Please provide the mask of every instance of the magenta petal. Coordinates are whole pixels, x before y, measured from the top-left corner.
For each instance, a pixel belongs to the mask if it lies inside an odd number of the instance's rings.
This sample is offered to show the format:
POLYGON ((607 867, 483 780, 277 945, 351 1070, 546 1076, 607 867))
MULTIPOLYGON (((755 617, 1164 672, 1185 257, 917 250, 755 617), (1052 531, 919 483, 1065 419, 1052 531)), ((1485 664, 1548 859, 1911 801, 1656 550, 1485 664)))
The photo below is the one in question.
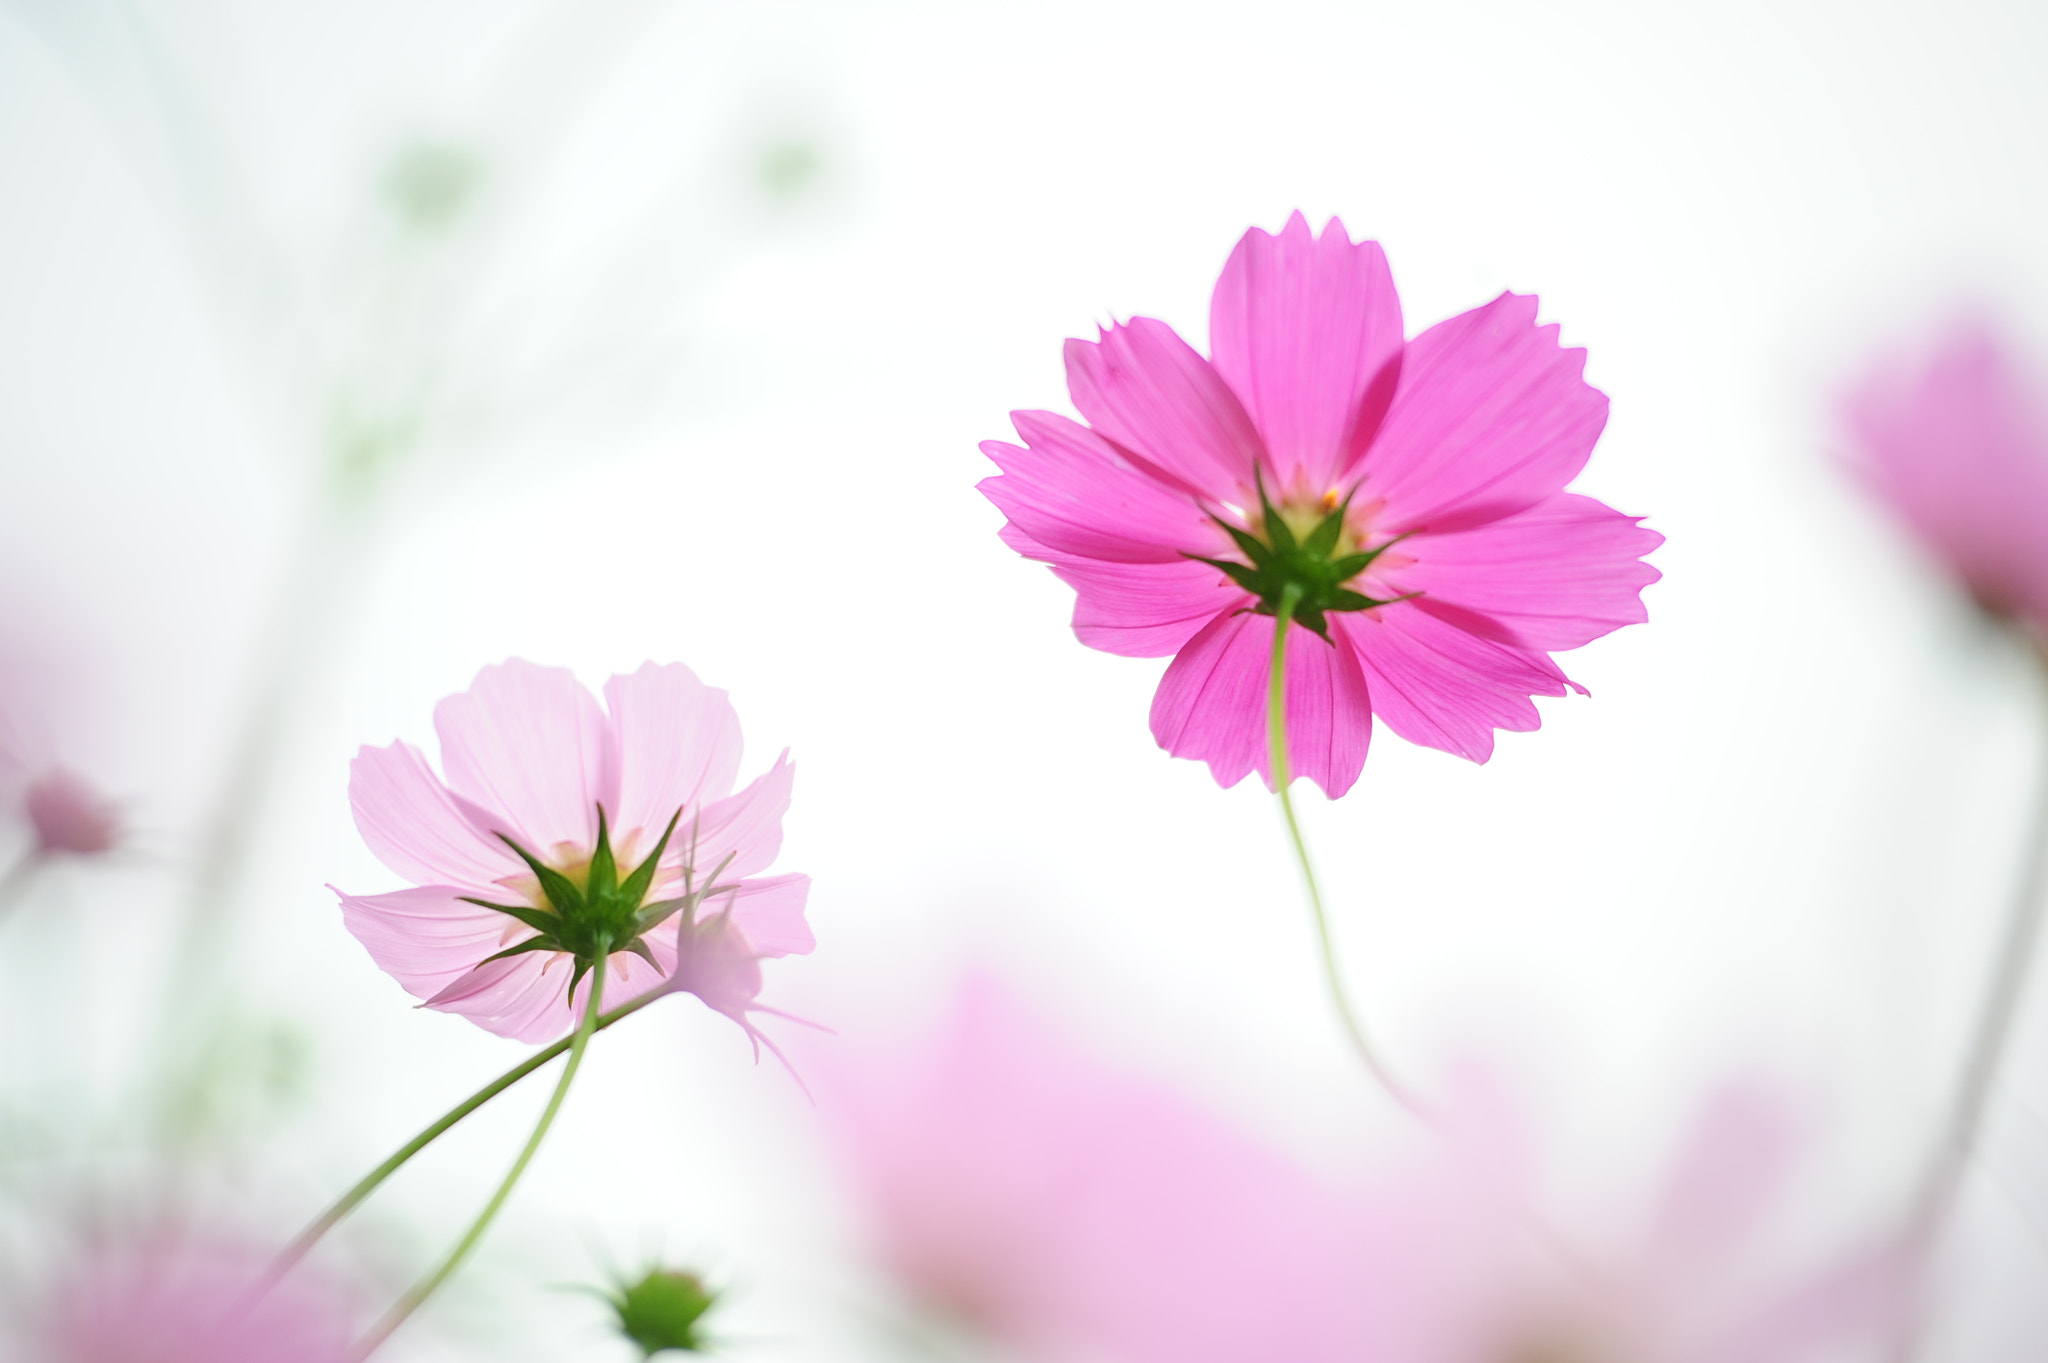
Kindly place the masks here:
MULTIPOLYGON (((1176 756, 1206 761, 1219 784, 1230 787, 1255 769, 1271 785, 1266 718, 1274 617, 1248 613, 1219 615, 1180 652, 1163 676, 1151 709, 1152 732, 1161 746, 1176 756)), ((1346 793, 1361 771, 1369 742, 1372 710, 1365 676, 1348 647, 1331 646, 1304 628, 1290 628, 1287 658, 1287 707, 1289 758, 1295 774, 1316 781, 1332 799, 1346 793)))
POLYGON ((1639 592, 1662 575, 1640 559, 1662 542, 1662 536, 1593 499, 1575 494, 1559 494, 1526 510, 1476 528, 1448 534, 1421 534, 1402 542, 1400 550, 1416 559, 1396 573, 1403 591, 1420 591, 1432 605, 1478 613, 1499 627, 1494 637, 1532 651, 1574 649, 1619 627, 1648 619, 1639 592))
POLYGON ((1163 322, 1139 316, 1102 332, 1098 343, 1069 339, 1065 352, 1069 391, 1076 408, 1096 431, 1194 492, 1225 499, 1250 486, 1261 447, 1257 433, 1235 394, 1208 363, 1163 322))
POLYGON ((1510 515, 1557 494, 1581 470, 1606 422, 1607 398, 1582 380, 1585 351, 1559 348, 1557 326, 1536 326, 1537 299, 1505 293, 1491 303, 1438 324, 1418 336, 1405 349, 1397 392, 1378 434, 1354 470, 1366 477, 1359 498, 1388 504, 1381 530, 1456 530, 1510 515))
POLYGON ((505 845, 486 831, 434 774, 422 753, 408 743, 396 742, 385 748, 363 747, 350 765, 349 796, 356 824, 370 850, 392 871, 414 882, 488 885, 521 867, 505 845))
POLYGON ((1564 695, 1569 684, 1547 657, 1483 638, 1429 613, 1427 599, 1377 610, 1331 616, 1333 628, 1352 641, 1369 682, 1375 714, 1403 739, 1483 762, 1492 755, 1494 730, 1529 731, 1541 726, 1531 695, 1564 695))
POLYGON ((1238 242, 1212 294, 1210 331, 1213 365, 1243 402, 1271 456, 1281 487, 1303 486, 1316 495, 1334 486, 1355 452, 1370 440, 1391 396, 1403 343, 1402 316, 1387 262, 1378 242, 1351 243, 1341 223, 1333 218, 1318 239, 1297 211, 1277 237, 1253 228, 1238 242))
POLYGON ((717 875, 721 883, 729 883, 754 874, 770 865, 781 847, 781 820, 790 805, 795 771, 785 750, 772 768, 736 794, 706 806, 675 838, 680 851, 699 878, 717 875))
MULTIPOLYGON (((810 878, 800 872, 743 881, 731 899, 731 920, 757 954, 770 957, 809 953, 816 947, 815 939, 805 917, 810 878)), ((713 908, 722 911, 728 900, 721 895, 713 908)))
POLYGON ((1249 596, 1212 566, 1184 559, 1174 564, 1126 564, 1066 560, 1056 563, 1054 572, 1077 591, 1072 627, 1085 645, 1122 656, 1154 657, 1174 654, 1215 616, 1250 602, 1249 596))
POLYGON ((436 706, 435 720, 450 788, 511 824, 499 830, 520 841, 528 852, 547 858, 563 843, 580 853, 595 844, 597 804, 616 809, 617 761, 606 719, 595 699, 568 669, 543 667, 514 659, 481 670, 468 691, 447 697, 436 706))
POLYGON ((612 676, 604 693, 621 755, 617 808, 609 810, 614 845, 623 862, 647 854, 673 817, 687 805, 696 807, 728 795, 736 778, 742 750, 740 724, 724 690, 706 686, 683 664, 656 665, 650 661, 633 673, 612 676))
POLYGON ((1131 466, 1101 437, 1077 423, 1051 413, 1020 411, 1011 416, 1027 448, 998 441, 985 441, 980 448, 1003 471, 978 487, 1030 539, 1058 553, 1118 562, 1149 563, 1177 561, 1184 550, 1208 551, 1217 538, 1212 523, 1188 495, 1131 466))

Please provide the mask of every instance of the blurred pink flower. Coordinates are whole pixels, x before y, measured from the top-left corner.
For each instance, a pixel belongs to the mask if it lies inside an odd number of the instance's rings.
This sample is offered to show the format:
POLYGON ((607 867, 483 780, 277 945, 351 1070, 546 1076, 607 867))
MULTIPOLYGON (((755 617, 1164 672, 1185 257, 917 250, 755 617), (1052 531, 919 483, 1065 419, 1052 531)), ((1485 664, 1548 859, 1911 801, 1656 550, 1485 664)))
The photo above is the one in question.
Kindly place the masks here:
POLYGON ((259 1295, 252 1290, 266 1268, 266 1259, 239 1246, 162 1235, 144 1241, 98 1247, 57 1285, 34 1328, 35 1363, 342 1363, 351 1337, 351 1309, 338 1293, 311 1274, 302 1272, 259 1295))
POLYGON ((1563 491, 1585 463, 1606 421, 1607 399, 1581 379, 1585 352, 1559 348, 1557 326, 1537 326, 1535 297, 1508 294, 1404 341, 1401 309, 1379 244, 1353 243, 1335 218, 1317 238, 1297 212, 1277 237, 1253 228, 1238 243, 1212 295, 1208 360, 1161 322, 1141 316, 1065 346, 1068 390, 1086 425, 1043 411, 1012 413, 1023 447, 993 440, 981 446, 1003 471, 980 486, 1009 519, 1002 538, 1023 555, 1046 561, 1078 594, 1073 627, 1084 644, 1124 656, 1173 656, 1151 706, 1152 733, 1171 754, 1204 760, 1225 786, 1269 767, 1263 717, 1276 602, 1289 582, 1305 593, 1287 648, 1287 717, 1292 769, 1340 796, 1362 771, 1374 714, 1405 739, 1484 762, 1496 731, 1538 728, 1533 695, 1562 695, 1571 684, 1547 656, 1647 618, 1639 593, 1660 574, 1640 560, 1662 537, 1592 499, 1563 491))
POLYGON ((63 767, 53 767, 30 781, 24 796, 24 805, 35 833, 38 851, 45 854, 60 853, 91 855, 107 852, 115 845, 122 825, 116 808, 75 773, 63 767))
POLYGON ((1616 1253, 1586 1257, 1532 1231, 1526 1183, 1527 1140, 1518 1121, 1485 1085, 1450 1127, 1464 1159, 1452 1179, 1439 1185, 1447 1201, 1415 1224, 1428 1226, 1432 1284, 1415 1297, 1426 1314, 1412 1334, 1424 1359, 1449 1363, 1520 1363, 1524 1360, 1584 1360, 1588 1363, 1782 1363, 1841 1358, 1843 1349, 1876 1349, 1897 1340, 1913 1275, 1903 1236, 1868 1241, 1810 1273, 1788 1278, 1766 1263, 1765 1231, 1793 1180, 1798 1142, 1783 1104, 1758 1086, 1737 1083, 1710 1096, 1684 1139, 1639 1237, 1616 1253))
POLYGON ((620 877, 652 856, 674 826, 643 897, 650 912, 695 897, 642 934, 647 960, 614 941, 606 999, 617 1005, 661 988, 691 992, 744 1025, 761 958, 809 952, 815 943, 804 918, 807 875, 760 876, 777 854, 794 775, 786 754, 745 789, 732 793, 741 754, 740 724, 723 691, 704 686, 685 666, 646 664, 605 684, 606 711, 569 671, 515 660, 481 670, 469 691, 442 700, 435 713, 446 779, 437 778, 420 751, 406 743, 362 749, 352 765, 350 795, 358 828, 378 859, 417 888, 370 896, 340 895, 345 923, 380 966, 429 1007, 461 1014, 496 1034, 524 1041, 550 1040, 574 1026, 573 958, 555 949, 499 954, 541 935, 530 923, 554 921, 541 879, 509 843, 581 890, 588 887, 602 819, 620 877), (678 959, 678 935, 687 925, 694 948, 678 959), (470 901, 512 902, 518 917, 470 901))
POLYGON ((872 1207, 881 1256, 912 1294, 945 1316, 961 1319, 1032 1356, 1196 1363, 1282 1357, 1300 1363, 1378 1358, 1373 1329, 1402 1280, 1401 1248, 1379 1234, 1370 1204, 1350 1190, 1333 1187, 1172 1094, 1113 1071, 1074 1049, 990 983, 970 983, 944 1030, 920 1051, 868 1069, 839 1069, 829 1103, 849 1171, 872 1207))
POLYGON ((1988 612, 2048 629, 2048 409, 2040 387, 1990 325, 1979 318, 1957 322, 1930 355, 1916 363, 1893 357, 1876 364, 1843 401, 1844 419, 1856 442, 1856 462, 1867 480, 1932 552, 1942 559, 1988 612))

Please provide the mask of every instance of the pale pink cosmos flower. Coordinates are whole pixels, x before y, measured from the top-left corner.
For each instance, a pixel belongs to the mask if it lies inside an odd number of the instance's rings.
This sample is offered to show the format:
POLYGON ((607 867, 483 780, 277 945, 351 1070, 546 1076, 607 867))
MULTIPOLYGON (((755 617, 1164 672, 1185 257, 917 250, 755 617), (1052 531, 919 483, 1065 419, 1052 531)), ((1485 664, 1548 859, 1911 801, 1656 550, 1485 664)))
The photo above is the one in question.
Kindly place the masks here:
POLYGON ((267 1258, 241 1245, 167 1234, 96 1247, 57 1283, 31 1328, 34 1363, 341 1363, 348 1355, 353 1312, 349 1303, 329 1285, 310 1273, 300 1273, 262 1293, 254 1290, 266 1268, 267 1258))
POLYGON ((871 1211, 876 1252, 909 1294, 942 1318, 959 1321, 1032 1358, 1126 1360, 1130 1363, 1234 1363, 1265 1358, 1334 1363, 1384 1356, 1372 1346, 1404 1281, 1405 1248, 1380 1235, 1373 1206, 1354 1189, 1333 1185, 1186 1100, 1093 1058, 986 979, 975 979, 939 1032, 885 1061, 827 1066, 827 1106, 849 1174, 871 1211))
POLYGON ((1606 421, 1607 398, 1582 380, 1584 351, 1559 347, 1557 326, 1537 326, 1537 299, 1511 293, 1407 339, 1387 262, 1377 242, 1354 243, 1334 218, 1318 238, 1296 212, 1277 237, 1253 228, 1234 249, 1211 298, 1209 359, 1161 322, 1140 316, 1066 345, 1067 386, 1085 425, 1049 412, 1012 413, 1023 447, 993 440, 981 446, 1003 471, 980 486, 1008 519, 1002 538, 1021 553, 1046 562, 1078 592, 1073 627, 1084 644, 1124 656, 1173 656, 1151 706, 1152 733, 1171 754, 1203 760, 1226 786, 1257 770, 1271 782, 1264 717, 1277 597, 1288 580, 1307 590, 1286 650, 1290 767, 1338 797, 1361 773, 1375 714, 1403 738, 1484 762, 1496 731, 1538 728, 1533 695, 1562 695, 1571 684, 1548 656, 1646 618, 1639 591, 1660 575, 1640 560, 1662 537, 1592 499, 1563 490, 1584 465, 1606 421))
POLYGON ((1928 356, 1915 360, 1893 356, 1874 365, 1843 401, 1843 417, 1855 442, 1854 461, 1870 484, 1931 551, 1946 563, 1988 613, 2048 630, 2048 405, 2040 383, 1986 320, 1973 318, 1956 322, 1928 356))
POLYGON ((345 923, 377 963, 428 1007, 459 1013, 498 1035, 529 1042, 550 1040, 573 1028, 583 994, 572 994, 573 957, 558 950, 520 950, 555 918, 542 879, 519 851, 581 892, 590 888, 602 830, 620 881, 646 862, 653 868, 637 904, 651 920, 635 947, 614 938, 605 997, 614 1006, 660 989, 690 992, 747 1027, 761 959, 809 952, 815 943, 804 917, 809 878, 800 874, 761 876, 777 855, 794 776, 787 754, 745 788, 733 794, 741 753, 740 724, 724 692, 704 685, 686 666, 649 664, 606 682, 604 707, 569 671, 515 660, 482 669, 469 690, 441 701, 435 714, 445 780, 411 744, 362 749, 352 765, 350 795, 358 828, 375 855, 416 888, 368 896, 340 894, 345 923))

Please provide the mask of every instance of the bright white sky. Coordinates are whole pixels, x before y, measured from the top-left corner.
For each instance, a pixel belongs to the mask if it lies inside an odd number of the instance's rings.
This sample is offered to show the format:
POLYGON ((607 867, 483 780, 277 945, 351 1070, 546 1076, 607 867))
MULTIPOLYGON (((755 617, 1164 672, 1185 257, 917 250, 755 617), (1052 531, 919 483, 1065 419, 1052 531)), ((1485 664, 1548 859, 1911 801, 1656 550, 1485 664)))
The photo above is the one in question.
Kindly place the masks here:
MULTIPOLYGON (((2039 338, 2048 303, 2048 11, 2024 4, 1885 4, 733 3, 538 7, 199 3, 151 10, 212 128, 180 154, 244 187, 254 215, 239 235, 175 210, 163 136, 90 7, 0 8, 0 585, 18 653, 58 658, 64 749, 126 800, 158 861, 110 880, 80 874, 14 928, 17 957, 87 942, 17 998, 78 1006, 105 1074, 129 1055, 177 874, 249 689, 260 624, 301 521, 319 389, 284 381, 405 308, 377 293, 373 191, 397 144, 426 135, 479 149, 488 203, 510 215, 461 329, 452 439, 397 477, 387 515, 316 627, 312 680, 257 828, 235 971, 315 1047, 305 1106, 270 1147, 295 1215, 518 1052, 455 1018, 416 1012, 344 933, 324 885, 392 887, 349 824, 345 764, 358 743, 431 739, 431 704, 507 654, 572 665, 593 684, 646 658, 683 660, 735 698, 756 772, 788 744, 801 774, 781 868, 811 872, 818 954, 772 968, 767 998, 860 1039, 930 1015, 968 962, 988 962, 1079 1031, 1332 1170, 1356 1170, 1394 1124, 1340 1049, 1270 800, 1155 750, 1144 717, 1161 664, 1091 654, 1067 633, 1068 590, 996 543, 977 441, 1006 435, 1009 408, 1064 407, 1059 342, 1113 316, 1153 314, 1202 344, 1209 286, 1238 233, 1302 209, 1384 242, 1412 331, 1510 288, 1536 293, 1614 404, 1609 429, 1579 486, 1664 532, 1650 621, 1561 659, 1593 697, 1543 701, 1544 729, 1506 737, 1483 769, 1381 734, 1357 790, 1308 812, 1356 990, 1391 1055, 1424 1082, 1458 1054, 1495 1056, 1545 1113, 1560 1203, 1610 1210, 1645 1176, 1703 1082, 1756 1067, 1802 1094, 1814 1123, 1814 1171, 1786 1216, 1795 1249, 1868 1221, 1896 1191, 1942 1101, 2019 840, 2035 735, 2026 677, 1832 466, 1831 392, 1883 338, 1914 344, 1954 298, 1986 299, 2039 338), (815 148, 821 170, 791 202, 764 192, 756 168, 790 143, 815 148), (493 194, 541 156, 552 175, 525 201, 493 194)), ((848 1261, 855 1228, 803 1099, 709 1013, 668 1005, 603 1044, 542 1162, 446 1315, 500 1359, 625 1359, 577 1297, 545 1292, 496 1317, 511 1285, 573 1281, 656 1248, 716 1265, 742 1286, 727 1325, 759 1359, 867 1357, 871 1286, 848 1261)), ((2048 1337, 2048 1144, 2048 1012, 2028 1022, 1967 1228, 1971 1286, 1934 1358, 2022 1359, 2048 1337)), ((414 1263, 475 1203, 528 1109, 515 1102, 391 1190, 387 1249, 414 1263)), ((393 1359, 445 1356, 424 1328, 393 1359)))

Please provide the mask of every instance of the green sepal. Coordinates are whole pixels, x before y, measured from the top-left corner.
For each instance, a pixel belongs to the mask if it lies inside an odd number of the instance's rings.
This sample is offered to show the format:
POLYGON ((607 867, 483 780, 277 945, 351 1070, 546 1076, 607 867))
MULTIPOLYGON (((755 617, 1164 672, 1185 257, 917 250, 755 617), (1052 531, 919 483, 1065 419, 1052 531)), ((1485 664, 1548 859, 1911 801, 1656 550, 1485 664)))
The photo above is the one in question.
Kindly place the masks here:
POLYGON ((1268 497, 1263 486, 1262 478, 1254 469, 1262 511, 1262 518, 1267 537, 1276 557, 1296 552, 1298 546, 1292 529, 1268 497))
POLYGON ((544 894, 556 911, 566 917, 584 907, 583 893, 564 875, 541 862, 509 837, 499 832, 498 837, 520 857, 538 879, 544 894))
POLYGON ((584 892, 585 900, 594 902, 608 896, 618 887, 616 862, 609 840, 607 816, 601 803, 596 806, 598 825, 597 841, 589 865, 584 892))
POLYGON ((1274 556, 1271 548, 1249 532, 1221 518, 1212 514, 1211 519, 1228 533, 1254 566, 1263 569, 1271 564, 1274 556))
POLYGON ((1373 599, 1354 591, 1340 588, 1332 591, 1329 609, 1355 611, 1367 609, 1377 604, 1373 599))
POLYGON ((641 937, 635 936, 631 942, 620 950, 634 954, 659 971, 660 967, 647 944, 641 937))
POLYGON ((538 936, 523 941, 511 947, 484 958, 478 965, 542 949, 559 950, 559 944, 544 936, 538 936))
POLYGON ((552 939, 561 924, 561 917, 556 913, 527 906, 502 905, 467 896, 457 896, 463 901, 506 914, 552 939))
POLYGON ((672 836, 682 811, 679 807, 653 850, 619 887, 620 896, 633 903, 638 903, 646 894, 657 871, 659 860, 672 836))
POLYGON ((1340 537, 1351 500, 1348 493, 1341 503, 1323 517, 1303 543, 1303 550, 1314 558, 1326 559, 1335 548, 1340 537))
POLYGON ((1189 553, 1186 557, 1221 570, 1245 590, 1256 593, 1262 590, 1262 575, 1260 570, 1234 561, 1213 559, 1189 553))

